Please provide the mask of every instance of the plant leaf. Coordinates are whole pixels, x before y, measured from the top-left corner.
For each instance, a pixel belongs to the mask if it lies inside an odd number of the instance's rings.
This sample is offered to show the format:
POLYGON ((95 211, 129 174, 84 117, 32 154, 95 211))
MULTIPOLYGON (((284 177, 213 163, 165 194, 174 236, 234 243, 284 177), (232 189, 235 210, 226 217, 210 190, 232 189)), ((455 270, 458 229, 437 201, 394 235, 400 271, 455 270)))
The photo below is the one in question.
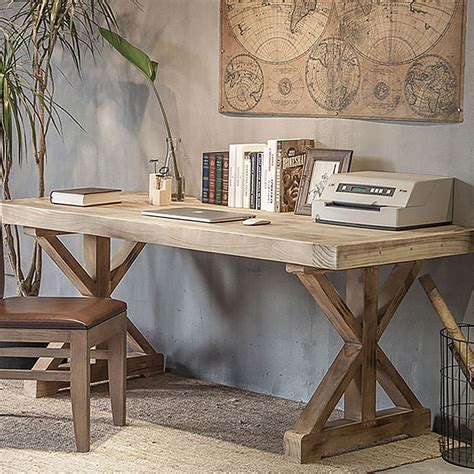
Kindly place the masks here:
POLYGON ((133 65, 152 82, 155 82, 158 63, 151 60, 149 56, 144 52, 130 43, 123 37, 116 33, 101 27, 99 27, 100 34, 109 44, 133 65))

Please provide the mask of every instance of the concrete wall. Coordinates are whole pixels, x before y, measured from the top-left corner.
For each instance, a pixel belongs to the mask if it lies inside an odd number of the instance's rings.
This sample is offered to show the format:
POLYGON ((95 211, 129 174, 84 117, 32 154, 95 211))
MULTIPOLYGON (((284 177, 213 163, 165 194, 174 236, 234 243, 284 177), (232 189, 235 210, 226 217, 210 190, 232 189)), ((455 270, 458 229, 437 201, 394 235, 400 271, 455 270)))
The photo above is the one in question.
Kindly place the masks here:
MULTIPOLYGON (((169 366, 175 370, 222 383, 301 400, 309 398, 339 347, 339 337, 295 278, 285 274, 284 265, 149 246, 115 295, 129 302, 131 317, 157 347, 168 355, 169 366)), ((474 49, 467 47, 466 75, 465 123, 453 125, 420 125, 348 120, 297 118, 233 118, 218 114, 219 0, 142 0, 143 11, 124 1, 116 2, 120 22, 127 37, 160 61, 158 84, 168 111, 175 135, 183 138, 183 164, 190 194, 199 193, 201 153, 205 150, 226 148, 231 142, 260 142, 272 137, 311 136, 323 146, 355 149, 355 169, 370 169, 451 175, 459 179, 456 196, 456 223, 474 225, 473 204, 474 164, 474 49)), ((65 119, 64 139, 51 138, 47 182, 51 188, 90 184, 120 186, 128 190, 146 190, 149 159, 164 153, 164 135, 156 103, 141 78, 117 55, 105 48, 102 56, 85 63, 82 80, 78 80, 68 62, 60 61, 73 85, 59 85, 59 99, 87 129, 86 135, 65 119)), ((418 285, 414 285, 381 343, 425 404, 436 410, 438 394, 438 331, 441 325, 418 285)), ((458 319, 473 320, 474 307, 468 303, 472 293, 474 258, 465 256, 435 260, 426 264, 458 319)), ((47 260, 43 294, 73 294, 71 287, 47 260)), ((16 181, 16 188, 21 195, 34 194, 26 166, 16 181)), ((468 46, 474 41, 474 8, 469 8, 468 46)), ((343 275, 334 275, 337 285, 343 291, 343 275)))

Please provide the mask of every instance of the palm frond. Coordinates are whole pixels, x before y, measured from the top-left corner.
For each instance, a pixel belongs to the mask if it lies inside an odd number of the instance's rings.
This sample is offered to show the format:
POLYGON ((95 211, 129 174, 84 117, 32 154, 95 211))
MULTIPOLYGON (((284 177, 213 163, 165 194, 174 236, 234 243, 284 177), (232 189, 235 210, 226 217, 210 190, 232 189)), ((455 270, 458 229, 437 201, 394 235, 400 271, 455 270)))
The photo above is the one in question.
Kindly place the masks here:
POLYGON ((13 160, 13 152, 15 141, 17 145, 17 158, 20 164, 26 153, 25 141, 26 133, 24 121, 23 112, 27 114, 31 113, 29 102, 27 96, 29 92, 29 88, 24 83, 19 73, 23 69, 17 57, 22 46, 22 42, 4 28, 0 28, 1 37, 0 52, 0 96, 3 151, 2 160, 11 163, 13 160))

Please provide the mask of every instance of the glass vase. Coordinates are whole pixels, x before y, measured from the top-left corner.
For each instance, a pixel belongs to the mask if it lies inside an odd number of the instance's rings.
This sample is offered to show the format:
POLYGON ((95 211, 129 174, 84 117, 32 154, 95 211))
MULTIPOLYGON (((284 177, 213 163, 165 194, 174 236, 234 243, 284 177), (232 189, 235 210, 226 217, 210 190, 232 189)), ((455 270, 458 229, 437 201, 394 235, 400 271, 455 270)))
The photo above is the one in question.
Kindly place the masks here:
POLYGON ((166 138, 166 145, 167 150, 166 154, 166 158, 163 171, 166 171, 166 177, 172 178, 172 201, 179 202, 184 201, 185 195, 185 180, 181 168, 181 163, 180 159, 181 155, 181 138, 166 138))

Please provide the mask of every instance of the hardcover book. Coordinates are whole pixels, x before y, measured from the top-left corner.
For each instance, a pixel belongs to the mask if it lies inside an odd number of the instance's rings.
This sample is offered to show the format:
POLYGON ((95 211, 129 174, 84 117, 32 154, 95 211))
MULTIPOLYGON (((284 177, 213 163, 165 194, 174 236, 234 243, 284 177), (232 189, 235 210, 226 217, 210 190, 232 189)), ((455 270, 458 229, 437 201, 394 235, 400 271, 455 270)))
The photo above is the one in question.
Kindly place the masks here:
POLYGON ((121 203, 120 197, 121 189, 109 188, 87 187, 83 187, 81 188, 77 188, 57 190, 52 191, 50 195, 50 200, 52 204, 72 205, 73 206, 85 207, 99 205, 121 203))
POLYGON ((250 154, 251 164, 251 169, 250 192, 250 209, 257 209, 256 205, 257 193, 257 159, 258 153, 254 152, 250 154))
POLYGON ((268 201, 266 205, 267 209, 276 212, 293 212, 295 208, 304 165, 305 155, 307 149, 314 147, 314 140, 310 139, 289 139, 285 140, 269 140, 268 144, 269 148, 269 160, 267 177, 268 201))
POLYGON ((202 202, 204 203, 208 203, 209 201, 209 153, 205 153, 203 154, 202 163, 202 202))
POLYGON ((295 210, 305 162, 306 153, 302 153, 300 154, 283 156, 281 165, 280 186, 280 207, 279 212, 294 212, 295 210))
POLYGON ((272 212, 274 212, 275 208, 274 203, 274 190, 271 186, 274 184, 274 180, 271 179, 272 171, 274 172, 274 162, 272 162, 272 158, 270 155, 270 150, 269 146, 265 146, 263 153, 262 162, 261 195, 261 210, 272 212))
POLYGON ((262 184, 262 166, 263 154, 264 153, 261 152, 257 153, 256 166, 256 182, 255 186, 256 200, 256 209, 259 210, 261 209, 262 184))
POLYGON ((223 169, 222 192, 222 205, 227 206, 228 206, 229 180, 229 154, 228 152, 224 152, 222 153, 223 159, 223 169))
POLYGON ((243 173, 243 195, 242 208, 250 208, 251 204, 251 181, 252 163, 251 158, 252 152, 245 152, 244 156, 243 173))
POLYGON ((209 198, 208 202, 211 204, 215 204, 216 200, 216 154, 212 152, 209 155, 209 198))
POLYGON ((215 204, 222 205, 222 194, 223 172, 223 157, 222 153, 216 153, 216 176, 215 181, 216 179, 215 192, 215 204))
POLYGON ((228 183, 228 207, 236 207, 235 203, 236 191, 236 170, 237 162, 236 164, 237 156, 237 149, 238 145, 236 144, 229 145, 229 150, 228 154, 229 158, 228 183))

